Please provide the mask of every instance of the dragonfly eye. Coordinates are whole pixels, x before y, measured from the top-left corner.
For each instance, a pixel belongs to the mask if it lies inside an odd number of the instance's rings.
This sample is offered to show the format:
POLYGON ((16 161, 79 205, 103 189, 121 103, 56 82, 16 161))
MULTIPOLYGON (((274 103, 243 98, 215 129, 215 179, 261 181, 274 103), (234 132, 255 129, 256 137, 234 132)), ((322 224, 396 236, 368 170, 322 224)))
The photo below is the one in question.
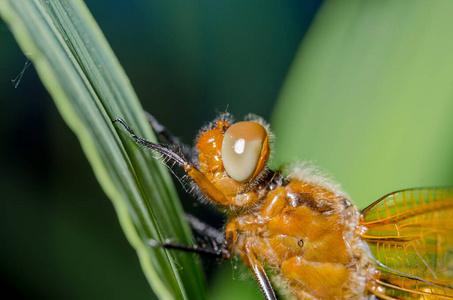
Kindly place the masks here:
POLYGON ((232 124, 225 133, 222 146, 222 160, 226 171, 229 176, 236 181, 241 182, 245 182, 258 174, 264 166, 265 161, 259 160, 263 155, 265 160, 267 159, 268 151, 267 132, 263 126, 255 122, 247 121, 232 124))

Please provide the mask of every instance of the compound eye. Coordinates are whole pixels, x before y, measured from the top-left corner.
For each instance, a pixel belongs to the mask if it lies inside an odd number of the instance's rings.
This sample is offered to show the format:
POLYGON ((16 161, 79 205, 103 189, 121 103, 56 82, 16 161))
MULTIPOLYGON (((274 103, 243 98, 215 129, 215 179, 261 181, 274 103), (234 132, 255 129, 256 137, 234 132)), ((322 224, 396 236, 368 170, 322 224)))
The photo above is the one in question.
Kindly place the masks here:
POLYGON ((265 159, 267 159, 268 151, 267 132, 263 126, 255 122, 247 121, 232 124, 225 133, 222 146, 222 158, 225 169, 229 176, 236 181, 240 182, 244 182, 248 180, 254 175, 261 171, 264 166, 265 161, 260 160, 262 153, 266 156, 265 159))

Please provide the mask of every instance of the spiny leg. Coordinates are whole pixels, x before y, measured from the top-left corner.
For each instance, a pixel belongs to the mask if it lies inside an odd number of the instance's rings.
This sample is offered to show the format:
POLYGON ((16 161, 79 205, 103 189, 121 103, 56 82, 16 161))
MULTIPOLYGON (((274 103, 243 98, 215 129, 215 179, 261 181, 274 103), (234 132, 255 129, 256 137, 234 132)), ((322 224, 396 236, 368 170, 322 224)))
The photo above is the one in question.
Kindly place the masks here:
POLYGON ((162 242, 159 242, 155 240, 148 240, 148 244, 153 247, 161 247, 167 249, 172 249, 192 253, 196 253, 196 254, 212 256, 224 259, 228 258, 229 256, 228 252, 223 245, 221 247, 209 248, 207 244, 197 245, 185 245, 172 242, 168 239, 162 242))
POLYGON ((142 138, 137 136, 134 132, 127 124, 124 120, 118 117, 113 122, 113 123, 118 122, 124 126, 136 143, 145 147, 152 150, 156 151, 161 154, 168 159, 171 159, 182 166, 186 166, 191 165, 184 157, 182 157, 167 147, 150 142, 142 138))
POLYGON ((224 236, 222 232, 205 223, 194 216, 189 214, 185 214, 186 219, 191 227, 193 229, 199 233, 203 237, 207 237, 212 244, 202 243, 201 245, 197 245, 191 246, 174 243, 169 240, 165 240, 164 242, 160 242, 153 240, 149 240, 148 242, 151 246, 156 247, 162 247, 168 249, 173 249, 188 252, 197 253, 197 254, 213 256, 222 258, 226 259, 226 249, 224 245, 224 236))
POLYGON ((200 220, 194 216, 190 214, 186 213, 185 215, 186 221, 190 224, 191 228, 198 232, 202 237, 207 237, 212 240, 218 245, 216 246, 223 246, 225 239, 224 234, 219 230, 200 220))
POLYGON ((260 261, 256 257, 253 248, 254 247, 253 238, 249 238, 242 247, 240 247, 242 251, 238 251, 240 255, 243 260, 252 270, 263 294, 266 300, 276 300, 278 299, 275 293, 271 283, 263 266, 260 261))
POLYGON ((158 122, 154 116, 149 113, 145 111, 145 114, 150 124, 157 136, 160 142, 168 144, 174 145, 179 148, 179 149, 183 154, 189 161, 193 162, 196 156, 194 152, 192 151, 190 147, 185 144, 177 137, 172 134, 165 126, 158 122))

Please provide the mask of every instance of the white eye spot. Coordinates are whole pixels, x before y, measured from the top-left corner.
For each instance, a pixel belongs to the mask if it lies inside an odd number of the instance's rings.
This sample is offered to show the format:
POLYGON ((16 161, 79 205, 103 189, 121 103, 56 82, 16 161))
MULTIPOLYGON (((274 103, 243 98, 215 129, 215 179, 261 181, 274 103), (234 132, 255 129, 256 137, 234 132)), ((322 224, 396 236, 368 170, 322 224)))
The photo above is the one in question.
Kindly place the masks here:
POLYGON ((245 147, 245 141, 244 139, 241 139, 237 140, 234 144, 234 151, 238 154, 243 154, 245 147))
POLYGON ((226 171, 231 178, 239 182, 245 182, 253 175, 257 167, 264 141, 266 141, 267 133, 263 126, 255 122, 247 122, 234 123, 225 133, 222 148, 222 160, 226 171))

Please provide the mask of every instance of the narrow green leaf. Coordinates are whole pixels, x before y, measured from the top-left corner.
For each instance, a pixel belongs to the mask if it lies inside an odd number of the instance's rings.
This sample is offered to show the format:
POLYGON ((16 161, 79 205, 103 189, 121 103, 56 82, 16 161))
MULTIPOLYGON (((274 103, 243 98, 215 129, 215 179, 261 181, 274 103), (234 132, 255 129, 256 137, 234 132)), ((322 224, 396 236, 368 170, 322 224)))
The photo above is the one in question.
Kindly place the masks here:
POLYGON ((143 110, 127 78, 82 0, 59 1, 55 0, 0 0, 0 14, 11 29, 22 50, 34 64, 41 79, 51 95, 66 122, 76 134, 89 161, 103 189, 113 202, 121 225, 130 243, 136 250, 144 272, 155 293, 162 299, 206 299, 204 282, 199 265, 192 255, 151 248, 146 241, 151 238, 159 240, 173 238, 182 243, 191 243, 190 230, 183 221, 182 211, 170 178, 165 168, 152 157, 151 153, 137 147, 123 128, 112 125, 112 120, 119 116, 126 120, 137 134, 150 140, 155 139, 144 115, 143 110))
POLYGON ((324 4, 301 46, 279 99, 272 125, 277 137, 274 165, 295 159, 311 161, 333 175, 359 206, 363 207, 387 193, 403 188, 446 185, 452 185, 453 147, 453 81, 453 1, 349 1, 331 0, 324 4))

